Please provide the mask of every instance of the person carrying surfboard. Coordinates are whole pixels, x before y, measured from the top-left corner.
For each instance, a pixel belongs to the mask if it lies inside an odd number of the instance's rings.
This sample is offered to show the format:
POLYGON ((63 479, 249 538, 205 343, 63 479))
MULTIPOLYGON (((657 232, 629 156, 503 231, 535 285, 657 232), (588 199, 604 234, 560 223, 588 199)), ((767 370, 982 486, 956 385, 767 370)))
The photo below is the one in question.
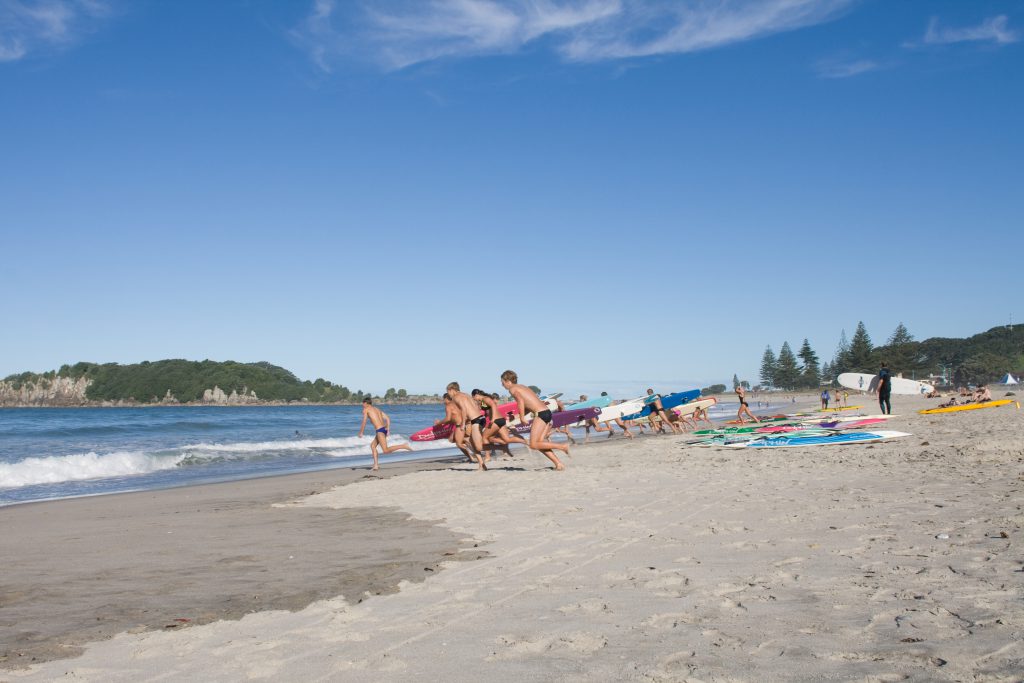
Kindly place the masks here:
POLYGON ((388 415, 372 404, 372 399, 368 397, 363 399, 363 414, 358 436, 362 438, 368 418, 376 430, 374 437, 370 444, 373 461, 372 471, 379 470, 377 447, 381 448, 384 454, 389 454, 399 450, 413 450, 409 445, 405 444, 388 447, 387 438, 390 428, 390 419, 388 415))
POLYGON ((654 393, 653 388, 648 388, 645 403, 650 409, 648 419, 652 429, 657 428, 657 431, 664 433, 664 426, 666 423, 674 433, 681 433, 682 429, 669 420, 661 401, 661 396, 654 393))
POLYGON ((555 470, 561 471, 566 468, 553 451, 561 450, 568 455, 569 449, 568 444, 561 444, 545 440, 552 417, 552 412, 542 400, 528 387, 518 383, 518 374, 511 370, 507 370, 501 374, 501 382, 504 389, 508 391, 516 402, 518 415, 521 422, 525 423, 525 414, 532 411, 536 416, 530 430, 529 447, 542 452, 553 464, 555 470))

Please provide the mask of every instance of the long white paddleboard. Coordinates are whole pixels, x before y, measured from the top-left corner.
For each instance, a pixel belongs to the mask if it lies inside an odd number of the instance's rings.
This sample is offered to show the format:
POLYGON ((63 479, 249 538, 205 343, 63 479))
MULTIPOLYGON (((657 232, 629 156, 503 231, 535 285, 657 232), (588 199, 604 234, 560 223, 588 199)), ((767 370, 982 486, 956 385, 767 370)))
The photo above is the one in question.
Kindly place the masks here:
POLYGON ((601 412, 597 418, 598 422, 606 422, 621 418, 622 416, 632 414, 638 412, 643 409, 645 397, 639 397, 637 398, 628 400, 618 404, 609 406, 602 408, 601 412))
MULTIPOLYGON (((876 391, 877 383, 877 375, 862 373, 841 373, 837 379, 840 385, 846 388, 862 391, 871 392, 876 391)), ((919 381, 903 378, 891 377, 891 393, 902 395, 918 395, 931 393, 935 389, 932 385, 919 381)))

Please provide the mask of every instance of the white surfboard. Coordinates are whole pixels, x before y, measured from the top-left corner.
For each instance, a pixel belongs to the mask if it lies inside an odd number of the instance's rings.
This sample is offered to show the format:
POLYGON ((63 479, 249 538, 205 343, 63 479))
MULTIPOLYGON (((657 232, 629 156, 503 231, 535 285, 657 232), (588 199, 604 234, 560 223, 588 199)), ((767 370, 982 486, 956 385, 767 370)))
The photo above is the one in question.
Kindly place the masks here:
MULTIPOLYGON (((550 397, 543 400, 548 409, 555 413, 558 409, 558 404, 556 399, 550 397)), ((518 414, 513 413, 513 419, 506 424, 511 429, 520 425, 521 423, 518 414)), ((526 411, 527 421, 533 420, 533 412, 526 411)))
MULTIPOLYGON (((627 400, 620 403, 602 408, 600 413, 597 418, 598 422, 608 422, 639 411, 644 407, 645 396, 633 399, 627 400)), ((585 423, 579 422, 572 426, 582 427, 585 423)))
MULTIPOLYGON (((877 384, 877 375, 862 373, 843 373, 838 376, 838 383, 845 388, 868 392, 874 392, 877 384)), ((930 393, 935 390, 932 385, 922 382, 903 378, 891 377, 891 390, 892 394, 909 395, 920 395, 930 393)))
POLYGON ((669 410, 680 417, 691 415, 699 409, 707 409, 716 404, 717 404, 717 398, 711 397, 696 400, 669 410))

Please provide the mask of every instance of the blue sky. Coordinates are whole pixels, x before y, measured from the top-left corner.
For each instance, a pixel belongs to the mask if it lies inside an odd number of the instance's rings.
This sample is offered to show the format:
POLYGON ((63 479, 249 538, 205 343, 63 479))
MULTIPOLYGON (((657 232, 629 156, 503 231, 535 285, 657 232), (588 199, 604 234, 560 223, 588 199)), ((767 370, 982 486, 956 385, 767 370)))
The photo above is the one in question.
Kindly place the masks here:
POLYGON ((0 235, 4 333, 0 338, 0 376, 83 360, 121 363, 177 358, 275 362, 305 379, 324 378, 363 390, 439 391, 449 380, 497 389, 499 372, 514 367, 525 381, 553 390, 628 393, 648 385, 664 390, 755 377, 763 349, 808 340, 826 361, 861 319, 878 344, 902 321, 916 338, 966 336, 1024 316, 1018 290, 1024 209, 1023 7, 1018 2, 914 0, 443 0, 359 2, 0 0, 0 235))

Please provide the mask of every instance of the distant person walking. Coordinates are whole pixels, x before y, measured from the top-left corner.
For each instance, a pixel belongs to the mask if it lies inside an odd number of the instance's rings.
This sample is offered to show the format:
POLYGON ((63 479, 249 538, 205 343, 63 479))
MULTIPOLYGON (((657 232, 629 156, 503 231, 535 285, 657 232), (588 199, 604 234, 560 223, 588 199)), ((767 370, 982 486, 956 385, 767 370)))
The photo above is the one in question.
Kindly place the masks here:
POLYGON ((823 390, 820 396, 821 404, 821 408, 823 411, 828 409, 829 404, 830 400, 830 393, 827 388, 823 390))
POLYGON ((880 371, 878 375, 877 390, 880 409, 883 414, 891 414, 891 383, 892 378, 891 373, 886 363, 882 363, 880 371))
POLYGON ((758 419, 750 410, 746 400, 745 391, 741 384, 734 388, 740 403, 737 415, 738 422, 742 424, 745 423, 744 414, 750 417, 755 423, 759 423, 758 419))
POLYGON ((377 449, 379 445, 385 455, 400 450, 413 450, 409 445, 405 444, 388 447, 387 438, 390 428, 390 419, 388 415, 372 404, 372 399, 368 397, 363 400, 363 414, 358 436, 362 438, 368 418, 377 431, 370 445, 373 461, 373 471, 379 470, 378 456, 377 449))

